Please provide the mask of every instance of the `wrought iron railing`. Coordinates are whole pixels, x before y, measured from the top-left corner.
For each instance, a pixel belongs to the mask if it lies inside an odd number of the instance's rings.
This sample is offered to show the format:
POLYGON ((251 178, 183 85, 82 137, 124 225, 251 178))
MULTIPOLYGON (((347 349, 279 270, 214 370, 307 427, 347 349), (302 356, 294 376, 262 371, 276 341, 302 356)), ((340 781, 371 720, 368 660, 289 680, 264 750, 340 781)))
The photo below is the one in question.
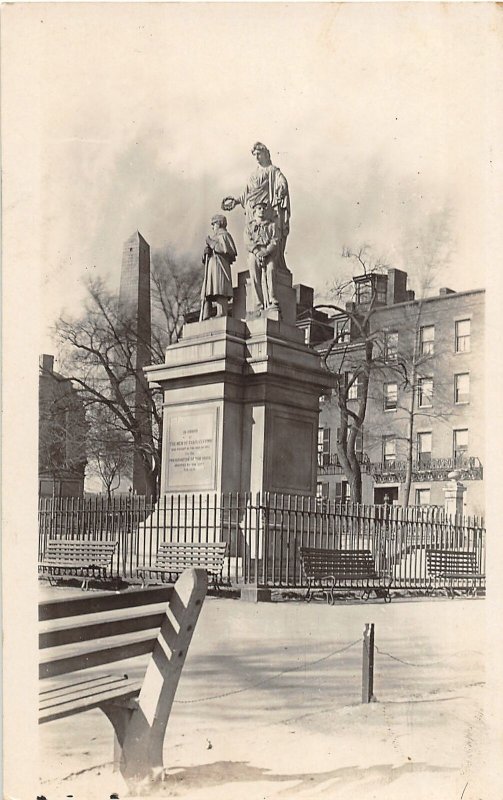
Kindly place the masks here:
MULTIPOLYGON (((478 457, 436 458, 427 458, 423 457, 412 462, 412 480, 417 481, 445 481, 449 479, 449 472, 458 471, 460 480, 483 480, 483 467, 478 457)), ((399 460, 391 462, 369 463, 369 473, 376 482, 388 482, 392 481, 401 482, 405 481, 407 465, 406 461, 399 460)))
POLYGON ((204 495, 179 495, 162 498, 155 506, 149 499, 136 496, 111 500, 82 498, 50 498, 41 500, 39 508, 39 558, 43 558, 48 540, 57 537, 72 539, 112 539, 118 542, 112 566, 112 575, 133 582, 138 579, 137 570, 146 564, 154 564, 159 543, 163 541, 226 541, 228 545, 223 579, 229 585, 251 584, 266 587, 300 588, 306 585, 301 566, 300 550, 302 546, 372 551, 379 575, 390 576, 394 588, 432 589, 442 585, 437 576, 435 587, 428 572, 426 553, 430 549, 473 553, 479 575, 485 574, 485 531, 483 519, 475 517, 447 517, 443 509, 427 507, 368 506, 308 497, 264 493, 260 494, 204 495))
MULTIPOLYGON (((343 470, 337 451, 330 453, 318 453, 318 475, 338 474, 342 474, 343 470)), ((363 471, 367 471, 370 467, 370 461, 368 455, 362 452, 357 452, 356 455, 358 462, 361 466, 363 471)))

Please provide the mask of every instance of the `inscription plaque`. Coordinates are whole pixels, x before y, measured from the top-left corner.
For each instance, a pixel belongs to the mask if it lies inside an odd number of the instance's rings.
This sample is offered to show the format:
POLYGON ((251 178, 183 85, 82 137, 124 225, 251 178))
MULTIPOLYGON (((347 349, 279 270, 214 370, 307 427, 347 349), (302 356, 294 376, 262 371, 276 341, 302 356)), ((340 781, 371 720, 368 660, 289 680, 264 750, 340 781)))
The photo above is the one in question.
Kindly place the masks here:
POLYGON ((217 410, 213 409, 208 411, 188 413, 172 416, 169 420, 166 447, 167 474, 165 491, 169 492, 178 491, 216 491, 216 430, 217 410))

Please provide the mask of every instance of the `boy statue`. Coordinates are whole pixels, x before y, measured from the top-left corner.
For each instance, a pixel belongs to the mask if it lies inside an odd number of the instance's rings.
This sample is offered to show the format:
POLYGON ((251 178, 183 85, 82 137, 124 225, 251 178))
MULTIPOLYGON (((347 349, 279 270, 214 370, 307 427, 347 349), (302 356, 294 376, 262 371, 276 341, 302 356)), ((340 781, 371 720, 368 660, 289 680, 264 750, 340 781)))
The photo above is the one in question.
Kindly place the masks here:
POLYGON ((227 230, 227 218, 222 214, 216 214, 211 219, 212 233, 206 237, 206 241, 202 259, 205 269, 204 279, 201 294, 201 304, 200 321, 207 319, 212 316, 213 303, 215 303, 217 311, 215 316, 228 316, 228 299, 233 297, 231 270, 231 265, 236 260, 237 252, 233 238, 227 230))
POLYGON ((280 234, 277 217, 270 203, 258 201, 254 206, 254 214, 252 219, 246 224, 244 236, 246 248, 248 253, 247 264, 251 278, 254 307, 251 311, 257 311, 267 308, 278 308, 279 304, 276 297, 275 288, 275 274, 279 252, 280 234))

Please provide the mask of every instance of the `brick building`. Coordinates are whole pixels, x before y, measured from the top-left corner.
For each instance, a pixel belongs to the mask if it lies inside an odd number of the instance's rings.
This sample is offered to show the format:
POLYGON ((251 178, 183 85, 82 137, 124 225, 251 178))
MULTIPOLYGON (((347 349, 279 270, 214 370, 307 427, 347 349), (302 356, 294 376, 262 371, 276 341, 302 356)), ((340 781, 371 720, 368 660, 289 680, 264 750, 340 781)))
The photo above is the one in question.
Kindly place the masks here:
POLYGON ((86 427, 85 414, 83 405, 70 381, 54 371, 54 356, 43 354, 39 360, 39 496, 79 496, 83 495, 86 460, 85 441, 86 427))
MULTIPOLYGON (((354 280, 354 302, 345 305, 348 313, 325 319, 333 331, 325 343, 310 336, 311 343, 325 353, 334 339, 328 360, 331 370, 338 373, 347 389, 348 409, 357 409, 364 384, 364 343, 373 340, 373 356, 369 376, 367 407, 363 426, 357 437, 357 452, 362 472, 362 503, 403 503, 409 442, 412 447, 412 478, 409 505, 444 505, 444 490, 449 472, 460 470, 460 479, 467 488, 464 498, 464 513, 481 514, 484 509, 483 473, 484 431, 484 290, 457 292, 444 288, 436 295, 419 301, 407 287, 407 273, 391 268, 387 274, 357 276, 354 280), (367 314, 367 327, 364 337, 358 327, 358 319, 365 320, 367 314)), ((318 493, 332 499, 349 500, 350 486, 340 465, 337 442, 341 434, 339 409, 335 398, 324 398, 320 412, 318 493)), ((307 330, 309 314, 300 309, 298 324, 307 330)))

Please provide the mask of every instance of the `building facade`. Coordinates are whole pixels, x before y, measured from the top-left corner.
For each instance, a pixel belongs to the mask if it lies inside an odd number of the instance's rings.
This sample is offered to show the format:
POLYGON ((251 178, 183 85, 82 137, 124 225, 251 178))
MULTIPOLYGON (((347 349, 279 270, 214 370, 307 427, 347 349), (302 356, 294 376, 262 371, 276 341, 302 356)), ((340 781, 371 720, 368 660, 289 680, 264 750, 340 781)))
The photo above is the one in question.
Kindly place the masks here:
POLYGON ((85 412, 83 405, 70 381, 54 371, 54 356, 45 354, 39 358, 39 493, 40 497, 55 496, 82 496, 84 489, 84 478, 87 459, 85 442, 86 430, 85 412))
MULTIPOLYGON (((387 274, 358 276, 354 281, 354 302, 346 304, 347 312, 331 317, 332 337, 324 343, 311 342, 326 354, 330 369, 338 374, 345 395, 349 423, 357 426, 355 451, 361 467, 363 504, 386 503, 403 504, 410 474, 409 504, 442 506, 449 473, 456 470, 465 487, 464 514, 478 515, 484 512, 483 466, 484 440, 484 290, 457 292, 444 288, 435 296, 418 301, 407 287, 407 274, 400 270, 389 270, 387 274), (356 420, 364 393, 367 397, 363 424, 359 429, 356 420), (371 342, 372 354, 369 361, 368 349, 371 342)), ((350 499, 350 484, 342 468, 338 445, 341 435, 341 414, 336 391, 321 404, 318 449, 318 494, 342 501, 350 499)))

